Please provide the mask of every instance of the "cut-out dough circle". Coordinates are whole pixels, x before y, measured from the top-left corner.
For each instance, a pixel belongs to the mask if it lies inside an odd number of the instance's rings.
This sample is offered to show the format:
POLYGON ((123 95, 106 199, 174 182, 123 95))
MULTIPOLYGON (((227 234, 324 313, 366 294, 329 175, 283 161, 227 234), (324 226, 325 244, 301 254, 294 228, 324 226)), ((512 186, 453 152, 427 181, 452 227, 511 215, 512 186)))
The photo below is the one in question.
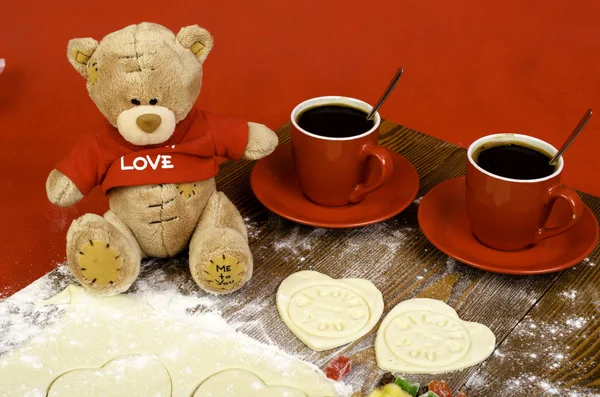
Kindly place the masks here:
POLYGON ((303 342, 312 349, 319 351, 330 349, 355 341, 370 331, 380 318, 383 311, 383 301, 380 291, 369 281, 361 279, 344 279, 336 280, 315 271, 301 271, 291 275, 282 282, 277 293, 277 305, 281 318, 291 331, 303 342))
POLYGON ((261 378, 249 371, 237 369, 233 369, 218 373, 212 376, 200 385, 192 397, 291 397, 306 397, 306 394, 296 389, 282 386, 267 386, 261 378))
POLYGON ((165 367, 156 357, 147 355, 133 355, 113 359, 100 368, 82 369, 75 369, 60 376, 53 382, 46 397, 77 397, 81 396, 94 397, 116 396, 125 394, 129 397, 170 397, 172 393, 172 387, 170 375, 165 367))
POLYGON ((476 364, 486 359, 493 351, 495 344, 495 336, 489 328, 481 324, 461 320, 455 310, 440 300, 422 298, 409 300, 400 303, 385 317, 378 331, 375 345, 378 366, 384 370, 407 373, 438 373, 459 370, 476 364))

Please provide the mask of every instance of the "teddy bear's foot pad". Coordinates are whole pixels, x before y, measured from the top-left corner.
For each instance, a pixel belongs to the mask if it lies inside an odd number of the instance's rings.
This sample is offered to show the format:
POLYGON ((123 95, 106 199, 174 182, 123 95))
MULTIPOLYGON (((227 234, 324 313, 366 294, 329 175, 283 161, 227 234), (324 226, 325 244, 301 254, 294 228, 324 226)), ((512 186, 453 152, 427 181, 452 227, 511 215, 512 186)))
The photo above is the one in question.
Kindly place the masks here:
POLYGON ((246 279, 246 266, 239 260, 236 257, 228 255, 220 255, 210 260, 210 262, 205 268, 201 276, 208 285, 213 289, 217 291, 227 292, 230 291, 246 279))
POLYGON ((67 258, 72 273, 81 285, 102 295, 115 295, 127 290, 139 274, 141 258, 139 249, 115 226, 102 217, 94 214, 87 214, 74 221, 68 233, 67 244, 67 258))
POLYGON ((91 240, 80 250, 78 260, 82 274, 91 284, 95 284, 103 286, 110 285, 114 285, 119 278, 122 265, 119 253, 109 246, 111 244, 98 240, 91 240))
POLYGON ((251 254, 244 236, 234 229, 225 228, 221 229, 215 229, 203 230, 202 237, 196 236, 192 240, 190 247, 190 271, 197 284, 207 292, 218 294, 228 293, 239 289, 251 278, 253 267, 251 254))

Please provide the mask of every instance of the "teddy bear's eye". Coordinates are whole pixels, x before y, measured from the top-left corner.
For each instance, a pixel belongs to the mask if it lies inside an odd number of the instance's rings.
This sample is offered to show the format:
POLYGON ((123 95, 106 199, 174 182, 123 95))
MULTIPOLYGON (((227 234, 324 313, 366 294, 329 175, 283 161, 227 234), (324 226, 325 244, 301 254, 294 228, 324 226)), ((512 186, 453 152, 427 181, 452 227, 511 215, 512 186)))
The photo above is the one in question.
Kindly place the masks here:
POLYGON ((139 100, 134 98, 135 99, 131 99, 131 103, 137 106, 138 105, 142 104, 141 103, 139 100))
POLYGON ((158 102, 159 101, 155 98, 152 98, 149 102, 150 105, 156 105, 158 102))

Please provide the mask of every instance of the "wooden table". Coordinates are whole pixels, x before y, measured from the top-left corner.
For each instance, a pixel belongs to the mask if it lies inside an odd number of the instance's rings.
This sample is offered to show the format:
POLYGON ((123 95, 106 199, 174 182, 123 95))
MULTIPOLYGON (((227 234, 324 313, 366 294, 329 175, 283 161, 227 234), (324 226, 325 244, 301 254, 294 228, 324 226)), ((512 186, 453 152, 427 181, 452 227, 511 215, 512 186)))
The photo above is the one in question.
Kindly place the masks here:
MULTIPOLYGON (((600 251, 597 247, 587 261, 566 271, 538 276, 507 276, 481 271, 453 261, 430 244, 418 227, 416 203, 397 216, 383 223, 363 228, 342 230, 315 229, 285 220, 265 209, 252 194, 249 184, 250 163, 231 163, 224 166, 218 178, 218 185, 238 207, 250 226, 251 245, 255 258, 255 272, 252 283, 236 298, 260 307, 258 315, 270 326, 253 334, 259 338, 264 331, 276 344, 323 367, 337 354, 350 355, 354 361, 352 381, 364 381, 363 392, 371 389, 383 372, 376 367, 373 344, 377 328, 359 341, 337 350, 315 353, 299 342, 280 320, 274 304, 274 295, 281 280, 293 272, 302 269, 317 270, 336 278, 363 277, 372 280, 383 294, 386 313, 403 300, 418 297, 430 297, 444 300, 458 311, 461 318, 486 324, 497 336, 497 350, 485 363, 455 373, 433 376, 407 376, 411 379, 427 382, 433 378, 445 378, 456 392, 462 389, 469 396, 505 396, 570 395, 589 396, 600 392, 600 251)), ((442 181, 465 174, 466 150, 390 122, 382 122, 381 143, 407 158, 416 167, 421 179, 419 198, 442 181)), ((596 215, 600 215, 600 199, 582 193, 583 199, 596 215)), ((281 142, 289 142, 289 124, 277 130, 281 142)), ((225 315, 236 321, 244 321, 243 316, 226 310, 225 315)))
MULTIPOLYGON (((399 302, 416 297, 429 297, 444 300, 458 311, 461 318, 486 324, 496 335, 497 347, 493 355, 484 363, 455 373, 429 376, 406 376, 412 380, 426 383, 433 379, 446 379, 455 393, 462 389, 469 397, 540 396, 600 396, 600 266, 595 265, 600 259, 598 247, 583 264, 562 272, 538 276, 518 277, 489 273, 455 262, 432 246, 419 229, 417 219, 418 200, 398 216, 382 223, 362 228, 341 230, 315 229, 288 221, 266 210, 251 193, 249 177, 253 162, 237 162, 224 165, 216 183, 235 203, 246 220, 255 261, 254 278, 240 292, 216 298, 216 307, 229 322, 240 326, 240 330, 262 341, 274 344, 324 368, 333 357, 341 353, 353 358, 353 371, 346 380, 366 392, 372 389, 384 372, 376 368, 373 344, 377 328, 356 342, 338 349, 317 353, 306 347, 288 330, 280 319, 275 306, 275 293, 281 281, 293 272, 303 269, 316 270, 336 278, 361 277, 372 280, 381 291, 386 305, 384 315, 399 302)), ((381 143, 405 157, 416 167, 421 179, 419 198, 440 182, 464 174, 466 150, 389 122, 382 122, 381 143)), ((152 261, 143 266, 141 278, 160 273, 179 286, 183 294, 203 294, 191 280, 184 256, 173 259, 152 261)), ((600 199, 582 194, 583 199, 596 215, 600 214, 600 199)), ((277 130, 282 142, 289 141, 289 125, 277 130)), ((49 277, 65 285, 65 272, 54 271, 49 277)))

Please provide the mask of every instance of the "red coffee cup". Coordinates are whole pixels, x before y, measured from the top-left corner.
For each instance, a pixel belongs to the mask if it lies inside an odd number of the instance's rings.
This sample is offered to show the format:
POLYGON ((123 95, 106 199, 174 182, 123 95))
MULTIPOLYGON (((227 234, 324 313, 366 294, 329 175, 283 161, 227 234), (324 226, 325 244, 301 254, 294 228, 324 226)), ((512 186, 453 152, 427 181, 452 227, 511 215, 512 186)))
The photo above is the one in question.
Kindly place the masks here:
POLYGON ((302 112, 311 108, 328 105, 340 105, 353 107, 369 113, 373 106, 357 99, 338 96, 325 96, 307 100, 296 106, 291 113, 292 132, 291 136, 293 156, 296 172, 304 193, 311 201, 324 206, 341 206, 359 202, 364 196, 382 186, 392 174, 393 168, 392 159, 387 149, 377 144, 379 136, 380 117, 378 113, 375 114, 373 127, 360 135, 342 138, 335 138, 318 135, 303 129, 298 125, 297 119, 302 112))
POLYGON ((468 158, 466 177, 466 203, 467 211, 473 233, 483 244, 495 249, 509 251, 519 250, 538 243, 543 240, 563 233, 571 228, 581 219, 583 204, 576 192, 560 184, 560 178, 564 165, 564 158, 559 158, 555 171, 550 175, 544 178, 525 180, 505 178, 491 173, 480 167, 474 158, 483 146, 487 147, 515 143, 538 150, 554 157, 558 150, 548 143, 533 137, 517 134, 496 134, 481 138, 471 144, 467 152, 468 158), (567 222, 557 227, 547 229, 545 225, 554 203, 558 199, 564 200, 571 206, 572 216, 567 222))

